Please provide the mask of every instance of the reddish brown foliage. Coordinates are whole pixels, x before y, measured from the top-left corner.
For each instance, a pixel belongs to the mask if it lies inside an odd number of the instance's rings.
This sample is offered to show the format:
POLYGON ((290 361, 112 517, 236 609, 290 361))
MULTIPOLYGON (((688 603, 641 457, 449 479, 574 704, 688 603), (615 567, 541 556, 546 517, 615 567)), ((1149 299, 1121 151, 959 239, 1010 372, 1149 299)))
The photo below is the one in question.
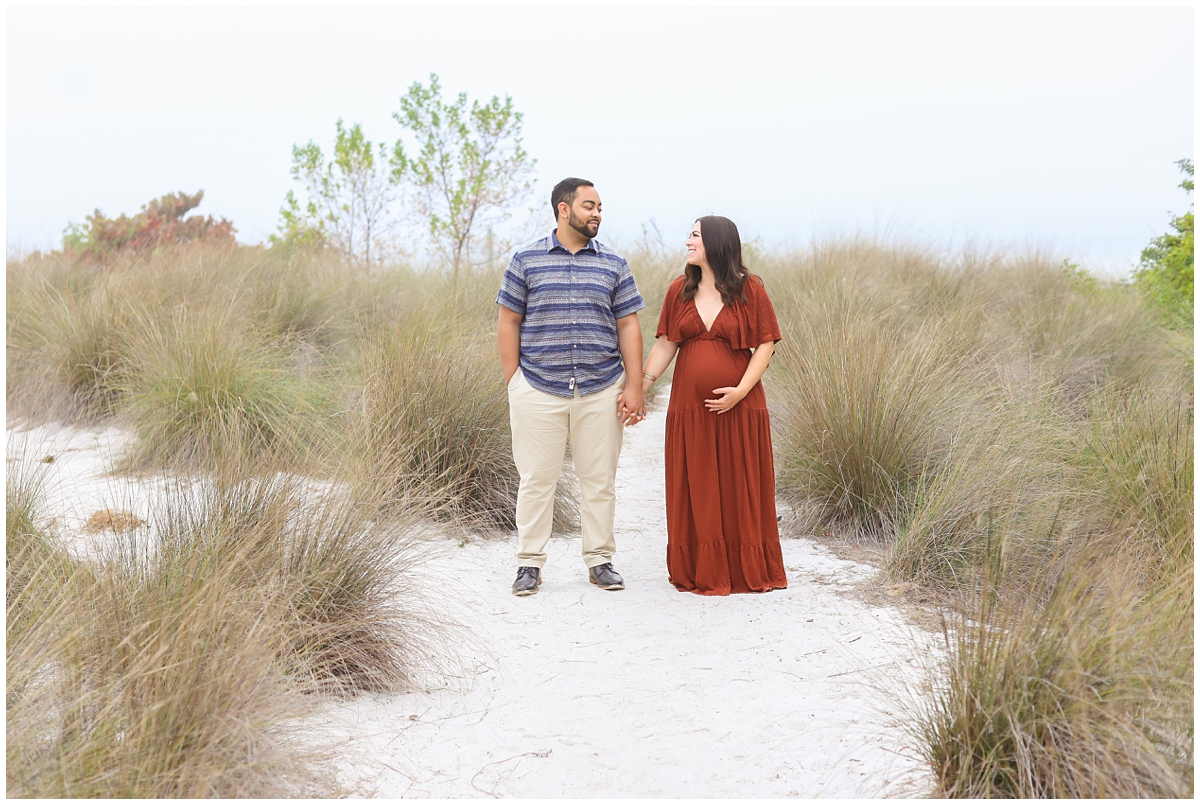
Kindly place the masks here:
POLYGON ((235 229, 230 221, 201 215, 183 216, 199 205, 204 195, 202 189, 193 195, 184 193, 168 194, 143 206, 142 212, 130 217, 123 214, 115 219, 108 218, 98 209, 86 219, 86 224, 71 226, 64 237, 64 250, 77 254, 87 261, 100 261, 109 257, 130 252, 149 252, 159 248, 197 243, 234 246, 236 242, 234 237, 235 229))

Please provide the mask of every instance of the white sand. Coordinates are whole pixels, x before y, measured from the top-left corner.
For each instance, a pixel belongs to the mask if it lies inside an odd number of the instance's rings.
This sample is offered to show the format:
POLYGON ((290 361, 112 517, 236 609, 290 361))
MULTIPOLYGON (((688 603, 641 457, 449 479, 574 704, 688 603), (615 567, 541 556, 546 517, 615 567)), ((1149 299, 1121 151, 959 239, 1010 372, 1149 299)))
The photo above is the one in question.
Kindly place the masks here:
MULTIPOLYGON (((662 445, 666 410, 658 409, 627 433, 617 480, 617 569, 626 579, 626 591, 605 592, 588 583, 577 537, 552 539, 540 594, 520 599, 511 595, 516 540, 451 543, 427 571, 430 582, 455 599, 456 616, 474 636, 467 677, 442 686, 402 695, 370 696, 325 705, 308 720, 320 741, 332 740, 336 766, 345 784, 361 784, 381 797, 837 797, 923 794, 929 777, 899 724, 906 686, 915 685, 932 640, 891 609, 871 608, 848 594, 849 587, 877 572, 871 567, 838 559, 812 540, 784 539, 783 553, 789 581, 788 590, 720 598, 677 592, 667 581, 662 445)), ((45 427, 8 436, 8 455, 56 456, 47 469, 48 510, 62 532, 86 543, 82 524, 98 508, 124 508, 146 518, 156 483, 104 475, 125 435, 119 431, 45 427)))

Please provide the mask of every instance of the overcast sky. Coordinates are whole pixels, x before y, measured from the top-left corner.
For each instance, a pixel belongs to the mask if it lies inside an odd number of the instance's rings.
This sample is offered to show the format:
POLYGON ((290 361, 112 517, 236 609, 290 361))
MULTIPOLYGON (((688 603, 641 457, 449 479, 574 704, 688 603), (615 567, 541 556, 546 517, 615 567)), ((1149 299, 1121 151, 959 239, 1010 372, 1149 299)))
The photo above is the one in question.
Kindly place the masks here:
POLYGON ((1193 8, 621 8, 154 9, 7 9, 7 122, 6 241, 10 251, 55 246, 68 222, 81 222, 95 207, 116 216, 169 191, 205 189, 203 212, 232 219, 243 242, 261 242, 276 228, 295 142, 332 143, 335 119, 362 123, 369 139, 394 141, 401 133, 391 116, 408 85, 437 72, 448 95, 465 90, 473 99, 508 93, 525 116, 525 146, 538 161, 535 204, 550 228, 548 194, 555 181, 570 174, 594 180, 605 204, 602 238, 629 244, 652 220, 670 242, 682 241, 696 215, 723 213, 768 245, 806 244, 812 237, 863 233, 952 247, 964 244, 1037 245, 1111 269, 1132 266, 1144 245, 1190 204, 1173 161, 1193 157, 1193 8))

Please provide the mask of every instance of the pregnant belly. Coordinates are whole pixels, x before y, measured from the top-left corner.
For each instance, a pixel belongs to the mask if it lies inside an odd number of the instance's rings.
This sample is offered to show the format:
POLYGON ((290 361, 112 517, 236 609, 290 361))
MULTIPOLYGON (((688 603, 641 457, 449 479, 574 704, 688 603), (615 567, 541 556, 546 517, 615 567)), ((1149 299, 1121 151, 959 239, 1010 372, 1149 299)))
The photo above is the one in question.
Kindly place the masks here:
MULTIPOLYGON (((734 351, 725 341, 699 340, 689 345, 686 357, 682 371, 677 366, 676 381, 688 399, 684 404, 699 405, 705 400, 717 397, 712 390, 716 388, 737 386, 744 374, 749 361, 744 353, 734 351)), ((673 388, 673 400, 676 393, 673 388)))

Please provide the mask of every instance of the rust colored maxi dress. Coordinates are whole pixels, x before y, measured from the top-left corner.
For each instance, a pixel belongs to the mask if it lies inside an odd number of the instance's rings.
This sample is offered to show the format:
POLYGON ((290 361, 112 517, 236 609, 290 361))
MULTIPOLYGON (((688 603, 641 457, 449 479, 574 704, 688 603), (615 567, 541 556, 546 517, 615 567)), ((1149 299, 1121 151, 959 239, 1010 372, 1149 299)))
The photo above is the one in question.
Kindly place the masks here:
POLYGON ((767 591, 787 587, 776 517, 774 471, 769 418, 764 390, 760 381, 738 405, 721 415, 704 408, 705 399, 715 399, 714 388, 738 386, 751 359, 751 348, 781 337, 773 308, 760 279, 752 275, 744 284, 746 302, 723 307, 708 331, 693 301, 679 298, 685 277, 678 277, 667 291, 656 334, 679 344, 666 422, 665 452, 669 579, 679 590, 708 595, 767 591))

